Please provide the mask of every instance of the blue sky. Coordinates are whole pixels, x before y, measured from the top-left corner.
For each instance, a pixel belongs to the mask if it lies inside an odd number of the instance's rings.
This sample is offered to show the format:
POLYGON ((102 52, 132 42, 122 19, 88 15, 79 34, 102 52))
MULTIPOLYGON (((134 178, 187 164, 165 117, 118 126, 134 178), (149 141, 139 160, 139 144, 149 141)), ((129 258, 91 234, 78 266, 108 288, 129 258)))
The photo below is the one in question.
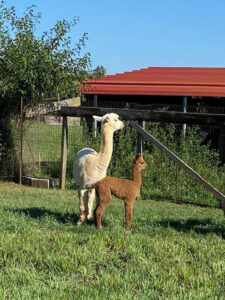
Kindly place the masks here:
POLYGON ((86 51, 91 53, 93 68, 99 65, 105 66, 108 75, 152 66, 176 66, 199 67, 225 67, 225 0, 135 0, 66 0, 5 0, 6 6, 15 5, 19 15, 24 11, 26 7, 35 4, 38 11, 42 13, 41 24, 38 29, 41 33, 53 26, 57 20, 65 19, 71 20, 73 16, 77 16, 81 19, 72 35, 74 42, 80 37, 83 32, 87 32, 89 39, 86 45, 86 51))

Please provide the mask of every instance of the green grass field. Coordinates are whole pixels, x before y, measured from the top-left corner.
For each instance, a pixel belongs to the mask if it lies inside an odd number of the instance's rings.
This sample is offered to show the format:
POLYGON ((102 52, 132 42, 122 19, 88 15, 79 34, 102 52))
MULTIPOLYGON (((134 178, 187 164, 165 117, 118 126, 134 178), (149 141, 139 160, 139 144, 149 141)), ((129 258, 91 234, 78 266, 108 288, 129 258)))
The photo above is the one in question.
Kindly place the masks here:
POLYGON ((91 221, 81 228, 75 227, 79 212, 76 191, 41 190, 16 186, 12 184, 0 184, 0 299, 132 299, 225 299, 225 219, 221 210, 214 208, 157 201, 153 199, 135 201, 133 222, 130 229, 124 229, 124 210, 122 201, 114 199, 107 208, 104 217, 104 228, 97 230, 91 221))

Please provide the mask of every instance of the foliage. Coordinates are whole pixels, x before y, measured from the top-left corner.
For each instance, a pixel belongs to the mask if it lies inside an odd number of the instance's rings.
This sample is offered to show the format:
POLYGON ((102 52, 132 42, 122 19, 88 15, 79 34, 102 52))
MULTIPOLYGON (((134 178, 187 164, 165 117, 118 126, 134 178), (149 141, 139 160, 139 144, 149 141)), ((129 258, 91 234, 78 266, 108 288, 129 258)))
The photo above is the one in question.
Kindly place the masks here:
POLYGON ((214 208, 206 208, 190 205, 180 205, 151 200, 139 201, 134 201, 134 216, 131 228, 127 231, 124 227, 124 209, 122 201, 114 200, 109 204, 104 215, 104 227, 100 230, 96 230, 92 221, 80 228, 75 225, 79 215, 79 206, 75 191, 54 191, 29 188, 19 188, 11 184, 1 189, 0 214, 1 221, 0 240, 0 299, 7 299, 91 299, 197 299, 224 299, 225 283, 225 268, 224 251, 225 223, 222 211, 214 208))
MULTIPOLYGON (((144 158, 148 164, 148 168, 142 172, 143 180, 141 195, 142 199, 156 198, 160 200, 172 200, 178 202, 196 203, 197 204, 218 206, 218 200, 194 179, 173 162, 163 153, 150 143, 145 141, 144 146, 144 158)), ((205 133, 195 126, 188 127, 185 139, 180 132, 178 126, 170 125, 165 125, 163 129, 158 123, 146 123, 146 129, 155 137, 195 170, 210 183, 223 193, 225 193, 225 167, 219 166, 219 156, 217 151, 211 149, 210 145, 205 143, 205 133)), ((52 126, 47 125, 42 122, 29 122, 25 123, 26 131, 24 135, 24 170, 29 175, 58 178, 60 177, 61 126, 52 126), (42 166, 40 174, 39 164, 36 173, 27 169, 27 164, 34 162, 39 161, 42 166)), ((114 138, 114 146, 112 158, 108 170, 108 175, 123 178, 130 178, 131 174, 131 165, 136 153, 137 146, 136 144, 137 136, 136 132, 127 122, 126 127, 121 131, 115 133, 114 138)), ((98 132, 97 138, 94 138, 93 133, 88 131, 87 125, 83 124, 83 126, 69 125, 69 132, 68 154, 67 169, 67 188, 72 189, 76 188, 72 173, 74 158, 77 152, 84 148, 92 148, 98 151, 100 147, 100 132, 98 132)))
POLYGON ((70 22, 66 20, 57 21, 55 25, 48 32, 46 31, 39 37, 36 36, 37 25, 41 22, 41 14, 36 12, 35 6, 28 7, 22 17, 17 16, 15 7, 6 8, 2 0, 0 8, 0 87, 1 103, 5 112, 18 109, 20 96, 23 96, 28 101, 36 102, 41 100, 43 96, 48 97, 54 97, 58 96, 62 98, 73 96, 80 82, 91 77, 100 75, 104 73, 104 67, 97 67, 96 70, 91 70, 91 64, 90 53, 84 53, 84 49, 88 36, 86 32, 80 37, 74 46, 70 34, 80 18, 76 17, 70 22))
MULTIPOLYGON (((85 53, 84 49, 88 38, 87 33, 84 33, 75 44, 72 41, 71 34, 79 21, 79 17, 74 17, 71 22, 66 20, 57 21, 55 25, 48 31, 43 32, 39 38, 37 35, 37 26, 41 20, 41 14, 36 12, 36 8, 34 5, 28 8, 21 17, 17 15, 15 6, 7 8, 2 0, 0 6, 0 133, 2 137, 3 145, 0 145, 0 153, 3 153, 0 163, 1 167, 7 159, 7 154, 16 147, 12 142, 11 121, 12 115, 18 115, 20 108, 20 100, 23 95, 25 105, 32 105, 41 101, 43 97, 48 98, 58 98, 63 99, 71 97, 76 93, 81 82, 89 78, 97 77, 104 74, 104 68, 99 66, 94 70, 91 69, 91 60, 90 53, 85 53)), ((16 157, 15 152, 12 156, 16 157)))
MULTIPOLYGON (((144 158, 148 164, 148 168, 142 172, 143 178, 142 193, 142 199, 152 197, 160 199, 172 199, 176 202, 181 202, 200 203, 204 205, 218 205, 218 200, 195 180, 167 157, 167 156, 150 143, 145 142, 144 147, 144 158)), ((205 137, 205 133, 195 126, 188 127, 185 138, 179 132, 177 127, 171 124, 167 125, 163 128, 156 123, 146 123, 146 129, 155 137, 189 165, 213 185, 218 188, 221 192, 225 192, 224 182, 225 180, 225 168, 219 165, 219 154, 214 150, 210 149, 210 145, 204 143, 205 137)), ((114 137, 114 147, 112 159, 108 171, 109 175, 122 178, 131 176, 131 165, 137 149, 136 142, 137 138, 136 131, 131 128, 127 122, 125 129, 116 133, 114 137)), ((68 176, 70 172, 75 153, 85 147, 90 147, 98 151, 100 142, 99 137, 96 141, 84 131, 83 136, 74 140, 74 151, 71 149, 72 157, 69 155, 68 176)))

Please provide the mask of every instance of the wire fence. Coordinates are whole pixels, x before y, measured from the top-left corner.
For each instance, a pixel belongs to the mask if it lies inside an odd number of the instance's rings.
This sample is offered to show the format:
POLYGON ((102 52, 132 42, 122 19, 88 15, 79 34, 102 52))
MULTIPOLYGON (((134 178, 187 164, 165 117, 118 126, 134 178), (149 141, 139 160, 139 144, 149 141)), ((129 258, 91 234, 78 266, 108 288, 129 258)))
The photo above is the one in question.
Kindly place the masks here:
MULTIPOLYGON (((113 101, 98 100, 98 106, 100 107, 111 108, 132 109, 139 110, 158 111, 162 110, 174 112, 183 112, 183 105, 169 104, 160 103, 146 104, 141 104, 133 102, 120 101, 112 102, 113 101)), ((216 107, 212 106, 208 107, 197 105, 188 105, 186 110, 187 112, 198 113, 204 113, 221 114, 225 114, 225 107, 216 107)), ((86 101, 82 103, 82 106, 88 107, 92 107, 93 105, 93 100, 91 99, 87 99, 86 101)))
MULTIPOLYGON (((34 119, 25 119, 23 122, 23 129, 22 140, 23 148, 22 152, 23 162, 23 175, 36 176, 49 176, 58 178, 60 173, 61 142, 62 124, 62 120, 58 117, 48 116, 50 117, 38 117, 34 119)), ((20 135, 20 128, 21 124, 19 119, 13 119, 11 124, 12 128, 11 144, 11 148, 5 148, 1 146, 2 142, 0 136, 0 160, 1 164, 0 173, 0 179, 14 179, 18 177, 21 136, 20 135)), ((118 108, 134 109, 139 110, 147 110, 151 111, 155 110, 176 111, 182 111, 183 109, 182 105, 162 104, 154 104, 142 105, 137 103, 117 102, 109 102, 101 101, 98 104, 99 107, 118 108)), ((75 149, 79 149, 79 144, 76 148, 75 146, 82 137, 83 126, 81 126, 77 118, 69 118, 69 135, 68 156, 71 163, 73 158, 75 155, 75 149)), ((207 107, 187 106, 187 112, 216 113, 225 113, 225 107, 207 107)), ((205 130, 207 133, 212 134, 217 130, 217 126, 201 126, 202 130, 205 130)), ((176 124, 175 127, 178 134, 182 129, 182 124, 176 124)), ((72 177, 72 168, 69 161, 68 167, 69 171, 68 176, 72 177)), ((82 104, 84 106, 94 105, 87 101, 82 104)), ((159 124, 159 126, 167 126, 164 124, 159 124)))

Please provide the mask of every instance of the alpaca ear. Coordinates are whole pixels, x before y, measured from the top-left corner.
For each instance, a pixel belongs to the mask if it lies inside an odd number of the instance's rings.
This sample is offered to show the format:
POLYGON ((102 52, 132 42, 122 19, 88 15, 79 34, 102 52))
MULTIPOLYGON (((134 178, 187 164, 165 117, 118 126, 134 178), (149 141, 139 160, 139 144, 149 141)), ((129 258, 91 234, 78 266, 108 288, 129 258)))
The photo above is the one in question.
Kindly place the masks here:
POLYGON ((92 116, 94 120, 101 122, 102 121, 102 117, 94 115, 92 116))
POLYGON ((136 161, 139 161, 140 157, 141 159, 142 157, 141 153, 138 153, 135 158, 136 161))
POLYGON ((141 153, 137 153, 135 160, 136 159, 142 158, 142 154, 141 153))

